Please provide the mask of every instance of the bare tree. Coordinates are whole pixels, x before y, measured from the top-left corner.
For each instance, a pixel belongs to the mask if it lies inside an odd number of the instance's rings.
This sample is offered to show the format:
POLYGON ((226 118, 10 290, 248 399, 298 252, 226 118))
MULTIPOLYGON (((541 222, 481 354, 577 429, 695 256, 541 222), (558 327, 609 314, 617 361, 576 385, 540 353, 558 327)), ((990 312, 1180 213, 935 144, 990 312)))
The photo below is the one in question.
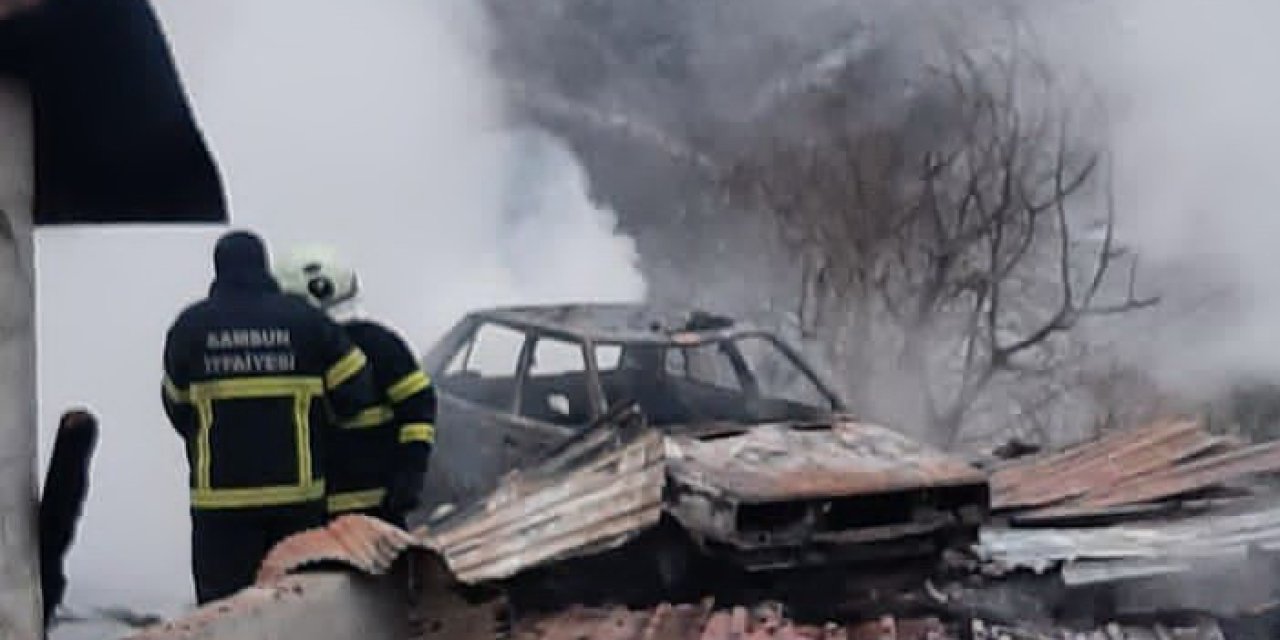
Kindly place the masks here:
POLYGON ((723 184, 738 201, 773 212, 788 246, 805 259, 800 313, 811 331, 825 333, 824 342, 843 346, 851 380, 866 379, 885 366, 883 345, 894 344, 894 366, 915 388, 924 419, 942 444, 953 445, 969 412, 998 377, 1050 373, 1063 359, 1061 340, 1088 317, 1129 312, 1158 302, 1135 293, 1136 263, 1114 241, 1115 214, 1101 154, 1082 145, 1071 112, 1052 99, 1052 77, 1017 49, 979 55, 956 48, 932 74, 926 90, 901 117, 866 126, 867 118, 851 115, 837 86, 812 96, 799 134, 793 125, 743 152, 723 184), (1129 280, 1117 287, 1116 275, 1129 280))

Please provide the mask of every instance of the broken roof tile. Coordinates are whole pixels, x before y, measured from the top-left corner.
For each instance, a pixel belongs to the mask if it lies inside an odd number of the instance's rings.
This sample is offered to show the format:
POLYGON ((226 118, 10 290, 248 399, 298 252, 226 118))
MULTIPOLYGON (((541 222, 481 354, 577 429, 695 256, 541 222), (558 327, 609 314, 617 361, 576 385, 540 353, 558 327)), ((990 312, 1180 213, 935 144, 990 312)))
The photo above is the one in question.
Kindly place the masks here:
POLYGON ((336 519, 327 526, 305 531, 285 539, 271 550, 260 566, 257 578, 258 585, 271 583, 290 573, 311 565, 328 562, 339 563, 372 575, 384 574, 404 551, 419 544, 411 534, 380 520, 362 515, 345 515, 336 519))

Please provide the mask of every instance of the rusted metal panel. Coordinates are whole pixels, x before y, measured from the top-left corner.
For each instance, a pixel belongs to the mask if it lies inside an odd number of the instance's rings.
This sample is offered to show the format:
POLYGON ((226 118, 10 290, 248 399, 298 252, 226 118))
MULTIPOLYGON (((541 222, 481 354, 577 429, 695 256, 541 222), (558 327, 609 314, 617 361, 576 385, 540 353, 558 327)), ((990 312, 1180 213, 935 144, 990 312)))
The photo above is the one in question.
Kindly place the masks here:
POLYGON ((1280 473, 1280 442, 1244 446, 1230 438, 1211 435, 1197 422, 1168 420, 1113 434, 1045 459, 1012 464, 996 471, 991 479, 994 510, 1020 510, 1015 521, 1025 524, 1114 519, 1168 510, 1159 502, 1182 497, 1204 497, 1205 493, 1258 474, 1280 473))
POLYGON ((986 477, 974 467, 879 425, 841 421, 827 428, 821 425, 763 425, 735 437, 705 440, 674 436, 669 450, 673 477, 694 486, 715 486, 741 501, 766 502, 882 493, 926 487, 944 487, 986 483, 986 477))
MULTIPOLYGON (((641 425, 606 425, 586 431, 534 467, 510 474, 491 495, 429 527, 423 543, 440 552, 461 581, 471 584, 504 579, 541 564, 594 554, 624 543, 657 524, 666 511, 697 538, 723 543, 733 562, 750 569, 841 558, 872 543, 919 538, 947 528, 975 529, 986 508, 986 477, 975 468, 879 426, 840 421, 833 424, 778 424, 742 429, 704 439, 672 435, 641 425), (890 506, 845 502, 878 494, 893 502, 890 506), (787 515, 776 522, 771 514, 752 510, 780 505, 787 515), (952 494, 939 489, 962 487, 967 492, 957 505, 952 494), (935 498, 902 492, 936 492, 935 498), (902 500, 921 500, 902 509, 902 500)), ((901 551, 915 556, 931 550, 912 543, 901 551)))
POLYGON ((598 429, 528 472, 512 474, 487 498, 426 531, 423 543, 443 554, 454 574, 466 584, 506 578, 537 564, 593 553, 621 543, 656 524, 661 517, 665 467, 662 434, 646 429, 625 433, 610 429, 598 429))
POLYGON ((1168 421, 1160 421, 1132 429, 1119 430, 1108 433, 1097 439, 1086 441, 1053 454, 1027 459, 1016 459, 1000 466, 993 475, 992 481, 994 490, 1002 491, 1009 487, 1018 485, 1027 480, 1034 479, 1050 474, 1055 475, 1078 465, 1101 452, 1111 451, 1124 446, 1136 439, 1149 437, 1149 431, 1168 428, 1168 421))
POLYGON ((1181 495, 1255 474, 1280 473, 1280 441, 1251 446, 1179 465, 1153 474, 1134 478, 1111 487, 1096 491, 1078 502, 1076 506, 1083 508, 1104 507, 1155 500, 1181 495))
POLYGON ((1132 479, 1163 470, 1223 445, 1223 439, 1207 434, 1198 423, 1191 421, 1167 421, 1153 424, 1137 429, 1115 433, 1093 442, 1083 444, 1045 460, 1006 467, 995 472, 991 479, 993 509, 1000 510, 1046 506, 1090 496, 1132 479))
POLYGON ((1003 567, 1044 571, 1060 563, 1067 563, 1063 578, 1073 585, 1187 572, 1204 566, 1231 563, 1247 565, 1250 552, 1280 553, 1280 507, 1268 507, 1232 514, 1212 513, 1176 521, 1140 523, 1103 527, 1020 530, 1016 529, 989 529, 983 531, 977 549, 984 558, 1003 567))

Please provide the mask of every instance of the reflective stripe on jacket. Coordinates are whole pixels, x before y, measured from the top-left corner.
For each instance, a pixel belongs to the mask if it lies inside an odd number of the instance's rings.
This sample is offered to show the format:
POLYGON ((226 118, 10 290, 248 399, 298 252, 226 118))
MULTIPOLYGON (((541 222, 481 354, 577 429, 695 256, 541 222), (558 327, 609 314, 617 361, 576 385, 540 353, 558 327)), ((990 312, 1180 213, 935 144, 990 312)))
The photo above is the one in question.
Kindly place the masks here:
POLYGON ((329 470, 330 494, 328 505, 331 513, 374 509, 383 502, 388 484, 398 469, 424 470, 434 445, 436 400, 430 379, 421 369, 409 346, 399 335, 383 325, 365 319, 344 324, 349 338, 368 356, 378 402, 345 423, 338 434, 329 470))
POLYGON ((327 451, 338 425, 374 403, 366 354, 354 345, 338 325, 297 297, 285 295, 267 281, 214 286, 209 297, 183 310, 167 334, 164 359, 163 402, 170 421, 186 442, 192 510, 213 510, 278 507, 323 501, 326 491, 327 451))

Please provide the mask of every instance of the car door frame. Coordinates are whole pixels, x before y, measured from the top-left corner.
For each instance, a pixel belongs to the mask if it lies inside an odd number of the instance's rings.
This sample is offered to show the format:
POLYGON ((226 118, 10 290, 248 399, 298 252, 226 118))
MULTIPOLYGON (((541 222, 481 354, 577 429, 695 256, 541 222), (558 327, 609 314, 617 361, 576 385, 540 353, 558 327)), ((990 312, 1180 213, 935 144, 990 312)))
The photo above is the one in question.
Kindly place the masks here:
POLYGON ((540 330, 527 330, 516 379, 516 398, 513 409, 507 418, 507 431, 503 436, 504 466, 507 471, 535 462, 545 453, 577 433, 603 414, 602 396, 590 342, 571 334, 540 330), (560 425, 531 418, 522 415, 525 387, 530 371, 537 342, 543 339, 556 340, 576 345, 583 360, 586 391, 590 408, 588 421, 582 425, 560 425))
POLYGON ((449 451, 460 447, 442 447, 442 459, 430 466, 435 478, 428 477, 428 486, 435 485, 448 495, 449 500, 470 500, 493 489, 507 469, 504 463, 506 435, 510 428, 509 417, 518 405, 522 375, 529 347, 529 338, 527 329, 489 318, 469 317, 451 330, 424 360, 424 367, 437 381, 435 385, 439 414, 457 414, 454 419, 460 418, 467 423, 437 424, 437 440, 443 445, 454 439, 453 430, 472 430, 467 436, 456 441, 467 443, 460 448, 473 450, 449 451), (464 349, 473 346, 480 330, 489 324, 521 334, 521 346, 517 356, 511 398, 505 410, 449 391, 445 370, 464 349))

